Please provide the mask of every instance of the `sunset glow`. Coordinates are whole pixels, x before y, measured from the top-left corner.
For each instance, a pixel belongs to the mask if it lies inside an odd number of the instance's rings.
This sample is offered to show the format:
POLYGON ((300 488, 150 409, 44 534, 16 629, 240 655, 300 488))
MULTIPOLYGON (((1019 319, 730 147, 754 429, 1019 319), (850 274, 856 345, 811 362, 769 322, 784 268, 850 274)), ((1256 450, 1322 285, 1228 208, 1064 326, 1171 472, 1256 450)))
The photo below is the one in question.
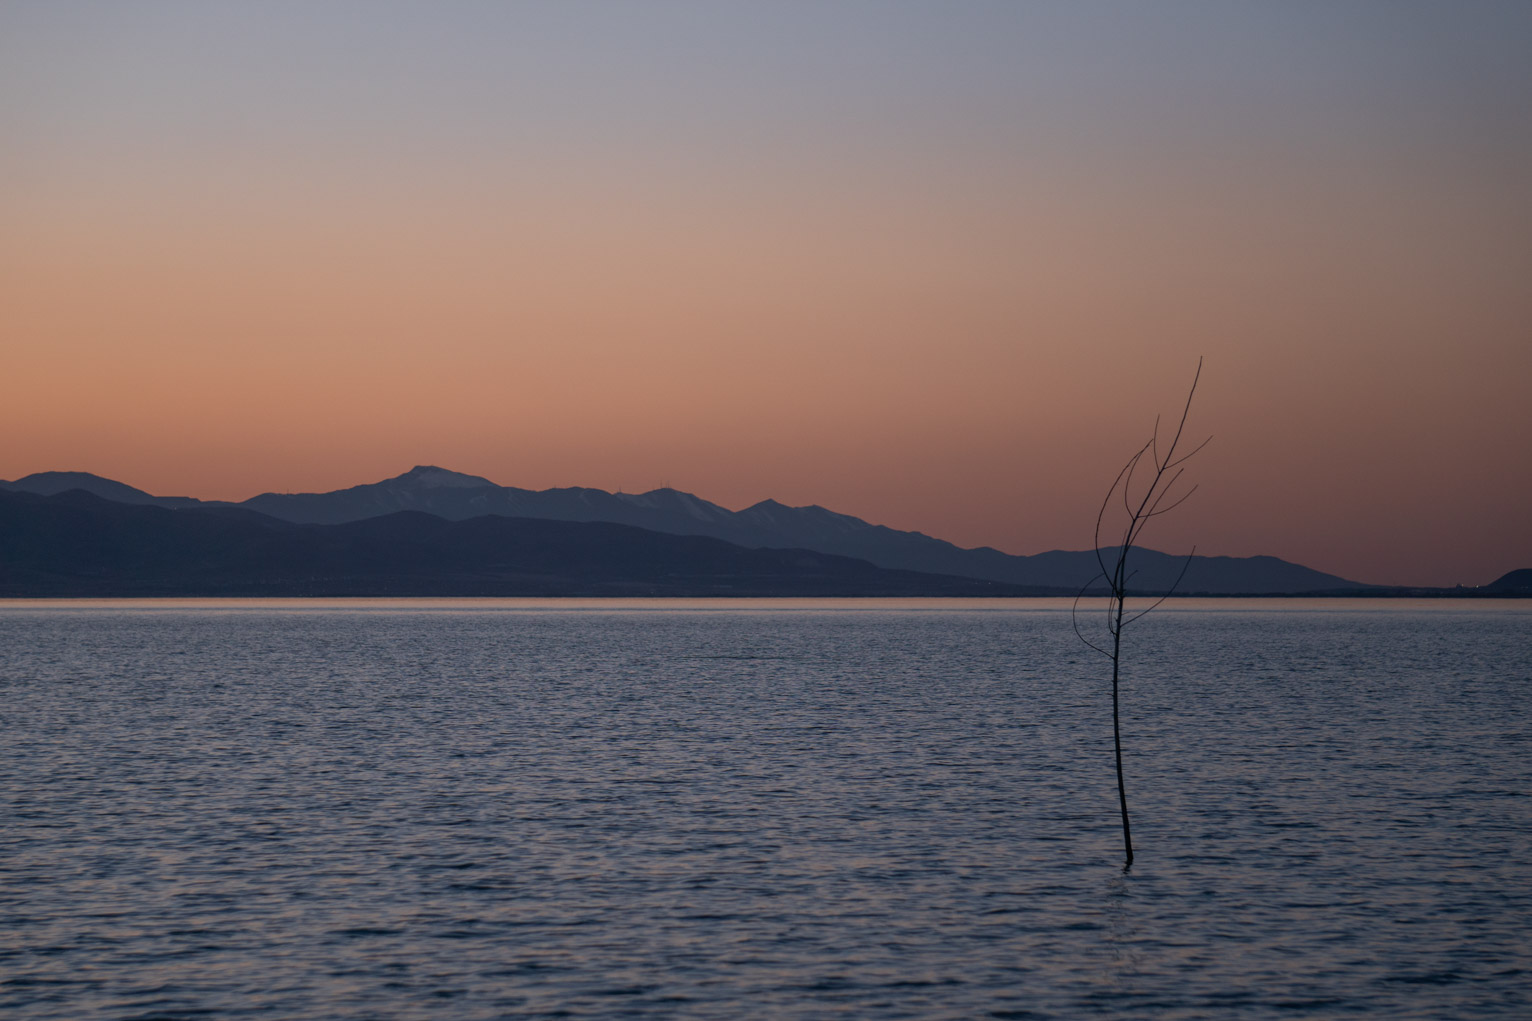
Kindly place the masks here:
POLYGON ((433 463, 519 487, 679 488, 733 508, 771 497, 1017 554, 1088 546, 1095 502, 1159 414, 1177 410, 1199 356, 1207 361, 1190 429, 1215 438, 1195 467, 1201 489, 1148 543, 1170 551, 1277 556, 1368 583, 1477 585, 1532 562, 1532 422, 1525 391, 1532 374, 1532 8, 1520 5, 878 5, 118 4, 8 3, 0 22, 0 479, 46 470, 88 470, 159 494, 240 500, 263 491, 332 490, 433 463))

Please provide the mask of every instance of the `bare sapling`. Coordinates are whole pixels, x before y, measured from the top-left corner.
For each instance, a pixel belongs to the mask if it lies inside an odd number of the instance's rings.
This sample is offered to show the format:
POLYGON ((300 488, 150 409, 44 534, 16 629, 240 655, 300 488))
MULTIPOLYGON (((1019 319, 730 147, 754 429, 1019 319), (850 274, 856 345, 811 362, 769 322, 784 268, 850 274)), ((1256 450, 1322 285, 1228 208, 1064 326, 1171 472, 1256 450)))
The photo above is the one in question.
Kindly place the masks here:
POLYGON ((1129 571, 1128 558, 1150 521, 1176 508, 1194 493, 1197 486, 1180 487, 1185 464, 1208 444, 1210 437, 1183 454, 1183 433, 1203 365, 1200 358, 1176 430, 1162 450, 1160 439, 1161 423, 1157 416, 1151 437, 1128 459, 1104 497, 1095 524, 1093 549, 1100 569, 1077 595, 1071 618, 1079 640, 1111 661, 1112 718, 1117 780, 1125 855, 1124 872, 1130 869, 1135 858, 1125 789, 1120 717, 1120 675, 1123 630, 1159 606, 1179 587, 1195 554, 1195 545, 1187 556, 1175 581, 1148 607, 1128 611, 1130 585, 1136 572, 1129 571), (1078 610, 1081 597, 1104 581, 1107 592, 1105 631, 1108 640, 1097 644, 1080 629, 1078 610), (1120 498, 1124 521, 1114 546, 1103 547, 1103 530, 1108 527, 1109 510, 1120 498))

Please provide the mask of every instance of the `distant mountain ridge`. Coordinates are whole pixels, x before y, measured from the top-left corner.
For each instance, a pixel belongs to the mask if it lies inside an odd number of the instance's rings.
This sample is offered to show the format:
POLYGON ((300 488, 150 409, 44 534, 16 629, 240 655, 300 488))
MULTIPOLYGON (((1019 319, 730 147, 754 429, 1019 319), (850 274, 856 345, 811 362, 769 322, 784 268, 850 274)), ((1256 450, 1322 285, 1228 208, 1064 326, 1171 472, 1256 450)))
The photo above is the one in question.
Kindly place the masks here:
MULTIPOLYGON (((919 532, 899 531, 816 506, 790 507, 770 499, 736 512, 669 487, 642 494, 611 493, 593 488, 563 488, 538 491, 502 486, 484 478, 432 466, 418 466, 396 477, 326 493, 264 493, 238 504, 220 504, 183 497, 157 497, 124 484, 84 473, 45 472, 0 485, 4 489, 50 495, 73 487, 113 501, 175 508, 235 505, 295 524, 344 524, 404 511, 418 511, 456 522, 487 515, 575 522, 611 522, 669 534, 707 536, 751 549, 803 549, 864 560, 883 568, 981 579, 1038 590, 1076 591, 1098 572, 1092 551, 1055 551, 1029 556, 1010 555, 989 547, 966 549, 919 532)), ((1365 585, 1272 557, 1197 557, 1193 558, 1177 591, 1189 594, 1281 594, 1368 589, 1365 585)), ((1165 591, 1180 574, 1185 558, 1137 548, 1131 557, 1138 591, 1165 591)))
POLYGON ((1026 594, 1016 588, 979 580, 882 569, 863 561, 802 550, 748 549, 705 536, 678 536, 606 522, 570 522, 485 515, 457 522, 417 511, 402 511, 337 525, 295 525, 246 508, 210 505, 173 508, 107 500, 77 488, 49 496, 0 490, 0 597, 283 596, 972 596, 1026 594))
POLYGON ((1532 568, 1522 568, 1507 573, 1484 587, 1489 591, 1498 593, 1521 594, 1527 594, 1532 595, 1532 568))
POLYGON ((49 471, 31 474, 13 482, 0 481, 0 490, 32 493, 36 495, 51 496, 74 490, 81 490, 105 499, 123 503, 172 507, 201 505, 205 502, 189 497, 165 497, 155 496, 129 485, 86 472, 60 471, 49 471))

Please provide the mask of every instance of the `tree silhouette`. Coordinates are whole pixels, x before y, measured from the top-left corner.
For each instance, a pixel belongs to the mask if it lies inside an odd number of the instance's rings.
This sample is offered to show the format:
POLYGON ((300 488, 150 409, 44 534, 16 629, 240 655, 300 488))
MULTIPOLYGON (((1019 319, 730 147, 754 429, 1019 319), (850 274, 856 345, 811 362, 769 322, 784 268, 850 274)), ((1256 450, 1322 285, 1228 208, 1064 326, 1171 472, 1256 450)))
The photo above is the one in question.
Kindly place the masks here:
POLYGON ((1203 364, 1200 358, 1175 432, 1162 455, 1159 444, 1160 420, 1157 416, 1152 436, 1127 461, 1108 490, 1099 509, 1094 532, 1094 549, 1100 570, 1082 588, 1072 608, 1072 625, 1081 642, 1110 659, 1112 666, 1112 714, 1117 779, 1125 853, 1124 872, 1131 868, 1134 858, 1130 821, 1125 791, 1119 704, 1119 684, 1123 630, 1159 606, 1179 585, 1191 563, 1196 547, 1188 554, 1175 581, 1153 604, 1129 614, 1126 609, 1133 572, 1128 569, 1129 553, 1138 542, 1149 521, 1178 507, 1198 488, 1195 484, 1165 505, 1184 472, 1182 465, 1205 447, 1211 436, 1187 453, 1177 456, 1203 364), (1110 638, 1110 649, 1091 641, 1080 629, 1078 614, 1079 600, 1102 579, 1108 587, 1106 631, 1110 638), (1108 510, 1120 491, 1125 521, 1117 546, 1102 549, 1102 532, 1108 510), (1141 492, 1135 496, 1135 476, 1148 480, 1141 492))

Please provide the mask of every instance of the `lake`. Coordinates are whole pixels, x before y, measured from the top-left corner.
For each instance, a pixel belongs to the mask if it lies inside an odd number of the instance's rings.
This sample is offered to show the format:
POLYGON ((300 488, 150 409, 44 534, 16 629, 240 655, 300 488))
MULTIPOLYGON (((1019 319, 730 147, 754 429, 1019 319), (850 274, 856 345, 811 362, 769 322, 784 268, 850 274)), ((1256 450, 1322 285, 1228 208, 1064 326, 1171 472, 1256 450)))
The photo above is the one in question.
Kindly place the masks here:
POLYGON ((654 1018, 1521 1018, 1532 1016, 1532 727, 1532 605, 1525 601, 1174 600, 1126 632, 1123 731, 1137 861, 1124 875, 1111 745, 1110 664, 1074 638, 1067 604, 1051 601, 375 601, 0 602, 0 1014, 16 1019, 649 1017, 654 1018))

